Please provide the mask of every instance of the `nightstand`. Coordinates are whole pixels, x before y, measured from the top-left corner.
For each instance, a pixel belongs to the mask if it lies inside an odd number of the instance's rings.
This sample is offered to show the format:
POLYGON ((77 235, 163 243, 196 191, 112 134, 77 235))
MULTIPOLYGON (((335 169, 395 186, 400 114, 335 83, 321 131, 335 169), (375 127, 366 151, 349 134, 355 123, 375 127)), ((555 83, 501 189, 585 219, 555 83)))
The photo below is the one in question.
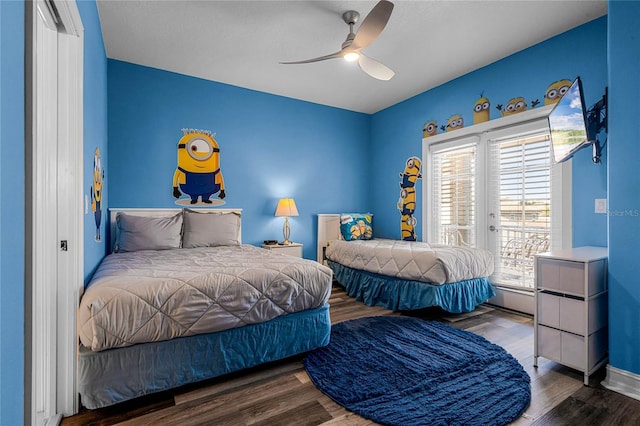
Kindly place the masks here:
POLYGON ((292 243, 288 245, 282 245, 278 244, 270 245, 263 244, 262 247, 264 249, 273 250, 274 252, 281 253, 302 258, 303 245, 299 243, 292 243))

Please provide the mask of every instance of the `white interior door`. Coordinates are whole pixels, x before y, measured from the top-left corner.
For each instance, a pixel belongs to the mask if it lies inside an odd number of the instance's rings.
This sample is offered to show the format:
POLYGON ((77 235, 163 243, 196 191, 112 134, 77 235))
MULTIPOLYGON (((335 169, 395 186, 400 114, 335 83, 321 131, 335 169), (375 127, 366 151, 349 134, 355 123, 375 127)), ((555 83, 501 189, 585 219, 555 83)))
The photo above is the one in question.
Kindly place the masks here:
POLYGON ((44 3, 36 3, 34 53, 37 58, 34 62, 34 88, 35 108, 33 122, 35 131, 32 148, 32 165, 31 174, 33 189, 31 198, 32 204, 30 213, 31 245, 32 260, 31 265, 32 276, 31 295, 32 338, 31 423, 38 425, 43 424, 57 412, 55 398, 50 397, 56 393, 56 321, 50 320, 56 317, 56 303, 52 303, 57 297, 57 182, 58 101, 57 66, 58 47, 56 26, 52 15, 44 3))
POLYGON ((76 343, 75 316, 79 294, 83 286, 83 227, 82 214, 83 200, 82 177, 83 142, 82 138, 83 32, 80 17, 75 2, 38 0, 26 6, 31 38, 28 42, 28 92, 31 96, 33 108, 28 114, 28 122, 32 129, 27 146, 31 167, 27 167, 28 194, 27 217, 27 289, 31 327, 27 329, 27 359, 31 360, 31 376, 26 378, 25 388, 30 390, 30 405, 26 410, 25 422, 38 425, 56 423, 62 415, 74 415, 78 407, 75 385, 77 348, 76 343))

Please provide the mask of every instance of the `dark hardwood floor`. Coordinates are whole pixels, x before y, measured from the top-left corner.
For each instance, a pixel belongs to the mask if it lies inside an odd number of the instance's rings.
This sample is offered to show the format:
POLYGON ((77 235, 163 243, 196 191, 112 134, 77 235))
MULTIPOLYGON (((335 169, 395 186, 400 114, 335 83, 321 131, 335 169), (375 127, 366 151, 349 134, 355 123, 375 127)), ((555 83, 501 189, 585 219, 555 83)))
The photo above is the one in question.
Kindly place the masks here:
MULTIPOLYGON (((110 425, 114 424, 151 425, 351 425, 355 426, 375 424, 344 409, 316 389, 307 376, 301 355, 225 376, 97 410, 82 410, 78 415, 62 419, 62 425, 110 425)), ((640 401, 606 390, 598 385, 604 373, 599 371, 592 379, 590 388, 583 386, 581 373, 540 358, 538 368, 533 368, 533 318, 495 308, 481 309, 483 313, 473 316, 455 316, 434 308, 410 313, 396 313, 380 308, 366 306, 347 296, 342 287, 334 285, 330 302, 332 323, 365 316, 384 315, 408 315, 447 322, 453 326, 476 333, 503 347, 519 360, 531 378, 532 401, 529 407, 515 425, 640 425, 640 401)))

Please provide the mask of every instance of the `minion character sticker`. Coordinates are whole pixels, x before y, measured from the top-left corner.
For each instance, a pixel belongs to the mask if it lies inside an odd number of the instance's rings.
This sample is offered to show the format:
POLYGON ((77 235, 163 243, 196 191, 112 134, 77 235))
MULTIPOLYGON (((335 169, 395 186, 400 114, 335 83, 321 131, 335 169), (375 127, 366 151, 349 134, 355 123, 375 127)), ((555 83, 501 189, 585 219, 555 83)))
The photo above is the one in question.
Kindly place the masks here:
MULTIPOLYGON (((503 117, 523 112, 527 110, 527 104, 526 100, 522 97, 516 97, 509 100, 506 107, 503 109, 503 104, 498 104, 496 107, 503 117)), ((529 109, 533 109, 541 102, 537 99, 532 101, 529 109)))
POLYGON ((440 127, 442 131, 447 132, 458 130, 464 127, 464 120, 462 116, 458 114, 452 116, 447 120, 447 124, 440 127))
POLYGON ((413 216, 416 204, 416 196, 415 185, 418 179, 422 178, 421 171, 421 160, 417 157, 411 157, 407 159, 404 171, 400 173, 400 195, 398 200, 397 207, 401 215, 401 230, 402 240, 409 241, 416 241, 415 228, 417 221, 413 216))
POLYGON ((95 219, 96 228, 95 241, 97 242, 101 242, 101 235, 100 230, 102 218, 102 201, 104 178, 104 172, 101 165, 100 154, 99 148, 96 148, 94 152, 93 169, 93 182, 90 190, 91 202, 91 209, 95 219))
POLYGON ((480 94, 480 98, 475 102, 473 110, 473 124, 477 124, 491 120, 490 119, 490 102, 488 98, 484 96, 484 92, 480 94))
POLYGON ((177 199, 176 204, 183 205, 199 205, 206 206, 223 205, 226 196, 223 176, 220 167, 220 148, 212 133, 206 130, 182 129, 183 135, 177 144, 177 166, 173 179, 173 196, 177 199), (217 194, 218 199, 212 200, 211 197, 217 194), (182 198, 183 194, 190 198, 182 198))
POLYGON ((563 79, 555 82, 549 85, 545 92, 544 99, 544 106, 556 104, 569 89, 572 85, 572 81, 567 79, 563 79))
POLYGON ((423 138, 426 138, 437 134, 438 130, 437 122, 432 120, 424 124, 423 129, 423 138))

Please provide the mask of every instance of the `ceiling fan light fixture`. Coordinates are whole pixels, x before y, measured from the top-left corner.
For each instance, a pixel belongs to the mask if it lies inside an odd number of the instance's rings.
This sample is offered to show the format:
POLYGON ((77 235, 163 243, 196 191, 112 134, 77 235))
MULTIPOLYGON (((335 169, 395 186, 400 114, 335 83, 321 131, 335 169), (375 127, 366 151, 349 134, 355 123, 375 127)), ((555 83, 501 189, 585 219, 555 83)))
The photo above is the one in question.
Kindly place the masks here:
POLYGON ((392 2, 388 0, 379 0, 362 22, 356 32, 353 31, 354 24, 358 21, 360 14, 356 11, 349 10, 343 14, 343 19, 345 23, 349 25, 349 33, 346 39, 342 44, 340 50, 331 54, 300 61, 286 62, 280 62, 283 64, 303 64, 322 61, 341 57, 350 62, 357 62, 362 71, 374 78, 380 80, 389 80, 394 76, 394 72, 385 65, 380 62, 365 55, 362 50, 372 43, 381 33, 389 20, 394 6, 392 2))
POLYGON ((360 58, 360 54, 359 53, 354 51, 349 51, 351 52, 347 52, 343 57, 346 61, 350 62, 354 62, 358 60, 360 58))

